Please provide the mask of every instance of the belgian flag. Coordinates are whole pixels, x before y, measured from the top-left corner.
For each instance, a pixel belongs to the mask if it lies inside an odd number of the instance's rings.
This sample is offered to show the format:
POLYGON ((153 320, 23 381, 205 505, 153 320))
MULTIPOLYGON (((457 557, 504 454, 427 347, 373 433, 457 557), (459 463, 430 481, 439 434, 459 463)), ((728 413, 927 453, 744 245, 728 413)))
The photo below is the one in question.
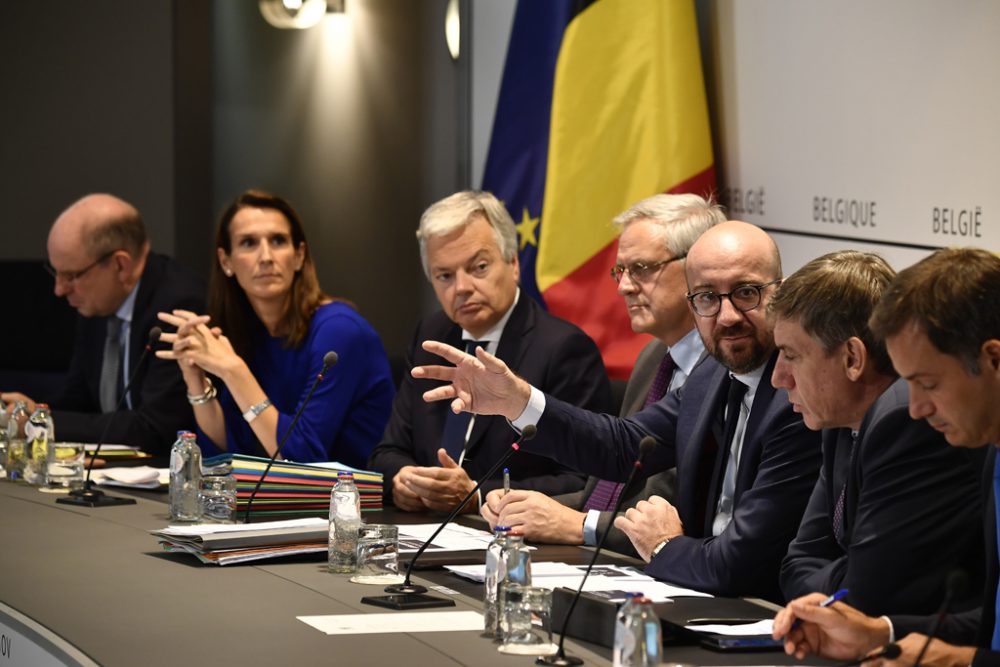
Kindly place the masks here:
POLYGON ((627 379, 637 353, 650 338, 632 333, 624 304, 609 273, 615 259, 616 233, 610 220, 639 199, 661 192, 711 194, 715 184, 711 136, 693 0, 520 0, 515 14, 482 187, 504 201, 518 227, 522 290, 541 301, 552 313, 576 323, 598 343, 611 377, 627 379))

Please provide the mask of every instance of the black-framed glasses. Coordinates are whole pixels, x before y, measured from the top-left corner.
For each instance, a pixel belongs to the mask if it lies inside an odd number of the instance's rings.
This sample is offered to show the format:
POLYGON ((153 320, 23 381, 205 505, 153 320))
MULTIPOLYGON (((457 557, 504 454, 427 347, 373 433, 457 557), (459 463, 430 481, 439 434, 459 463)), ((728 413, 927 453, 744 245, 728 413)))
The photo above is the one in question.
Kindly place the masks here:
POLYGON ((684 259, 685 255, 681 255, 673 258, 650 263, 638 261, 626 265, 620 264, 613 266, 610 272, 611 277, 616 283, 620 283, 622 277, 627 272, 633 281, 638 282, 642 282, 652 277, 654 273, 663 267, 675 261, 684 259))
POLYGON ((752 284, 742 285, 727 293, 717 293, 710 291, 705 291, 687 295, 687 298, 696 314, 703 317, 710 317, 716 315, 721 309, 722 300, 727 297, 735 309, 741 312, 747 312, 753 310, 761 304, 763 288, 781 283, 781 278, 762 284, 752 284))
POLYGON ((118 250, 116 249, 108 252, 84 268, 78 271, 57 271, 48 260, 42 265, 48 273, 58 282, 72 283, 78 280, 85 274, 98 265, 102 263, 112 256, 118 250))

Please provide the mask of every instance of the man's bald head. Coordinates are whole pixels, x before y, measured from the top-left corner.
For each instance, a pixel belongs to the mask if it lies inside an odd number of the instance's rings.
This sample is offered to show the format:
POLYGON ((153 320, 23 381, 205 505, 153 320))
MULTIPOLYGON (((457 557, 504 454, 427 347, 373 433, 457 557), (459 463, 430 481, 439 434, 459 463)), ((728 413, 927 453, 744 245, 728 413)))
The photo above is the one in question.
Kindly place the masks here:
POLYGON ((148 241, 141 215, 136 208, 126 201, 109 194, 91 194, 82 198, 70 206, 57 219, 49 232, 49 246, 54 242, 61 244, 71 243, 83 248, 87 255, 95 259, 115 250, 126 250, 134 259, 144 256, 148 248, 148 241))
POLYGON ((708 229, 689 250, 685 268, 689 296, 697 294, 697 310, 692 303, 696 325, 708 351, 735 374, 748 373, 762 366, 774 350, 772 327, 766 316, 766 304, 782 276, 779 250, 769 235, 758 227, 744 222, 728 221, 708 229))

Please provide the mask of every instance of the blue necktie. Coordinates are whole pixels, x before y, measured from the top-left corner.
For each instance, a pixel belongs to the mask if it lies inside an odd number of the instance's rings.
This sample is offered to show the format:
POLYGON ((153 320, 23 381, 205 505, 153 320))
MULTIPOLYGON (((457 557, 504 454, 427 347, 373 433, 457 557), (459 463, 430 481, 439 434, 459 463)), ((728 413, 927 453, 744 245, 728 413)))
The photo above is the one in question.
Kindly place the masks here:
MULTIPOLYGON (((466 443, 466 437, 472 417, 472 413, 464 412, 455 415, 448 406, 446 419, 441 441, 441 445, 452 459, 459 462, 466 443)), ((488 341, 471 341, 465 341, 465 351, 469 354, 475 355, 475 348, 487 345, 488 341)))
MULTIPOLYGON (((998 450, 995 455, 994 469, 993 474, 993 491, 997 529, 998 548, 1000 548, 1000 450, 998 450)), ((1000 650, 1000 588, 998 588, 995 603, 995 619, 991 647, 995 651, 1000 650)))

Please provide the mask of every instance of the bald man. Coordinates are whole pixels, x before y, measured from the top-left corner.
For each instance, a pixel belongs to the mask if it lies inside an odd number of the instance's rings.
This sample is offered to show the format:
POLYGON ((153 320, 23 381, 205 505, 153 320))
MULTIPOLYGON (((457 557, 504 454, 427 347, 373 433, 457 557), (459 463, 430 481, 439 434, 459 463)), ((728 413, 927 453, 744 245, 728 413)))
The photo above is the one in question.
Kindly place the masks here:
POLYGON ((709 229, 691 246, 686 263, 687 299, 700 335, 709 354, 692 372, 683 387, 627 419, 591 413, 541 393, 510 372, 502 362, 479 350, 476 358, 437 342, 426 342, 424 347, 458 366, 429 366, 413 369, 414 377, 451 381, 425 394, 425 400, 452 400, 452 409, 506 416, 516 428, 537 423, 538 435, 522 449, 551 457, 593 475, 624 482, 637 455, 639 440, 650 434, 659 443, 645 463, 644 472, 654 473, 676 465, 678 484, 676 506, 657 496, 640 502, 614 522, 629 537, 652 576, 717 595, 754 596, 780 601, 778 578, 780 563, 798 527, 820 468, 820 440, 793 411, 785 391, 773 389, 769 381, 777 355, 765 308, 781 278, 780 258, 773 240, 757 226, 731 220, 709 229))
MULTIPOLYGON (((197 279, 170 259, 151 252, 141 214, 130 204, 109 194, 91 194, 76 202, 60 215, 51 228, 47 241, 48 269, 55 279, 54 294, 65 298, 79 314, 72 361, 61 395, 45 398, 52 407, 57 437, 64 441, 96 442, 108 426, 105 442, 136 445, 152 453, 167 454, 177 430, 193 428, 194 422, 182 379, 174 363, 151 356, 140 368, 137 363, 159 312, 182 308, 201 313, 204 308, 204 289, 197 279), (111 415, 133 370, 137 374, 120 412, 111 415)), ((26 400, 33 410, 34 401, 19 392, 0 393, 3 401, 26 400)))

